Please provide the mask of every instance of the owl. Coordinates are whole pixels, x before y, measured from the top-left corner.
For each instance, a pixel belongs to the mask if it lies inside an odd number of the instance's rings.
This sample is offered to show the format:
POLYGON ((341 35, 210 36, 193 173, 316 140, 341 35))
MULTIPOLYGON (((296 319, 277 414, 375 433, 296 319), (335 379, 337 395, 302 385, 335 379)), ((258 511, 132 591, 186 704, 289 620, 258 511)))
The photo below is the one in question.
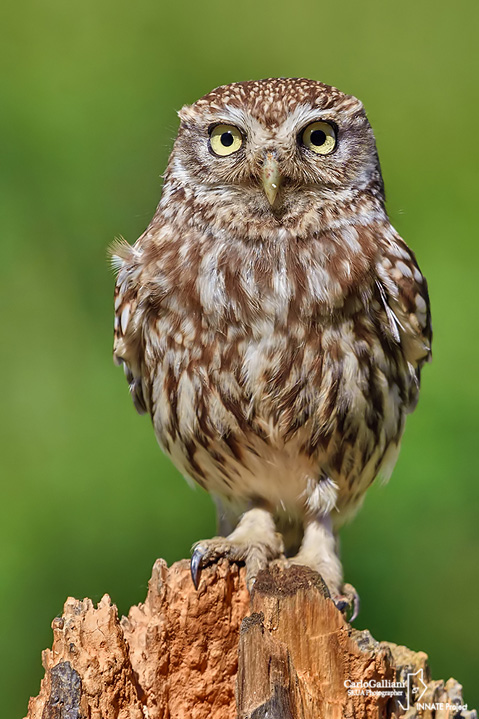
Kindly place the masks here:
POLYGON ((164 177, 162 197, 150 225, 133 246, 121 240, 111 249, 116 270, 114 361, 123 365, 136 410, 150 415, 159 444, 182 474, 210 492, 217 506, 218 536, 195 544, 190 568, 197 586, 202 567, 223 557, 245 564, 249 588, 260 570, 275 560, 309 566, 321 575, 338 607, 357 611, 357 593, 344 580, 338 549, 338 530, 360 507, 367 490, 376 477, 388 478, 396 461, 406 417, 417 403, 422 365, 430 358, 431 330, 427 284, 410 249, 393 228, 386 213, 383 181, 373 133, 360 100, 316 80, 279 78, 235 83, 217 88, 179 112, 181 122, 164 177))

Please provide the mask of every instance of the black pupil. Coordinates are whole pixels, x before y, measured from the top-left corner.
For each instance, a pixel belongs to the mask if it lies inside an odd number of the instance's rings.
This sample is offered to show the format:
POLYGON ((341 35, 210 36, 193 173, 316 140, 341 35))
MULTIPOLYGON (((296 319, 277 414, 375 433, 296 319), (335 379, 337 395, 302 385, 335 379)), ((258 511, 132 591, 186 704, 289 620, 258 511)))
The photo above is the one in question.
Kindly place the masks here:
POLYGON ((317 146, 320 146, 324 144, 326 140, 326 134, 321 130, 315 130, 311 133, 310 137, 310 141, 313 145, 317 146))
POLYGON ((234 140, 233 136, 231 132, 232 131, 226 131, 221 134, 221 141, 222 145, 226 147, 230 147, 233 144, 234 140))

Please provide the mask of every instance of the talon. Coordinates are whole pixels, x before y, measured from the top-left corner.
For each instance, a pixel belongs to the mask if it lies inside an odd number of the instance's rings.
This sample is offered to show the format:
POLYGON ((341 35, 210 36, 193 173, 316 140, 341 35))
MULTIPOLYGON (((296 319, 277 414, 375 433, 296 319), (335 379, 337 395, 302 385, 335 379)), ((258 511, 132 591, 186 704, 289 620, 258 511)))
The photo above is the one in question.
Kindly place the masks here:
POLYGON ((349 604, 346 598, 337 598, 333 600, 336 607, 340 612, 344 614, 347 610, 349 608, 349 604))
POLYGON ((255 575, 254 577, 246 578, 246 582, 248 591, 250 594, 251 595, 252 594, 257 577, 255 575))
POLYGON ((350 616, 349 622, 351 623, 356 619, 359 614, 360 607, 360 603, 359 596, 356 596, 356 598, 353 602, 351 617, 350 616))
POLYGON ((200 582, 202 570, 202 562, 204 551, 200 546, 196 546, 191 557, 190 568, 192 580, 196 590, 197 590, 200 582))
POLYGON ((358 592, 351 584, 347 583, 343 587, 343 591, 349 599, 351 614, 349 621, 352 622, 356 619, 359 613, 360 609, 360 598, 358 592))
POLYGON ((341 612, 349 623, 351 623, 358 617, 360 606, 360 601, 358 593, 351 584, 343 584, 343 594, 333 599, 336 606, 341 612))

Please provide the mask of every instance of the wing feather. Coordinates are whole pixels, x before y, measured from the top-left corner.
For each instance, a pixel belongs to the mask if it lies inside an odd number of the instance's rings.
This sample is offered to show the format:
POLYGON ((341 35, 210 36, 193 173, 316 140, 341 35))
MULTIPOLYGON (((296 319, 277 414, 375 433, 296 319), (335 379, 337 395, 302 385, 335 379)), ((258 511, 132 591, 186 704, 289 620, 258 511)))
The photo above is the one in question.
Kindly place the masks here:
POLYGON ((415 379, 415 387, 411 391, 409 411, 413 410, 417 402, 421 368, 427 362, 431 360, 432 332, 430 306, 427 283, 419 268, 414 254, 396 234, 393 242, 382 254, 376 268, 378 278, 376 282, 380 299, 385 311, 389 327, 390 337, 395 343, 400 344, 406 360, 415 379))
POLYGON ((139 292, 141 288, 141 252, 136 245, 131 247, 125 240, 121 239, 116 241, 110 249, 110 253, 112 265, 118 272, 115 290, 115 316, 113 357, 115 364, 123 366, 134 405, 139 413, 144 415, 148 410, 148 397, 142 373, 142 347, 143 343, 141 321, 141 314, 139 310, 139 292))

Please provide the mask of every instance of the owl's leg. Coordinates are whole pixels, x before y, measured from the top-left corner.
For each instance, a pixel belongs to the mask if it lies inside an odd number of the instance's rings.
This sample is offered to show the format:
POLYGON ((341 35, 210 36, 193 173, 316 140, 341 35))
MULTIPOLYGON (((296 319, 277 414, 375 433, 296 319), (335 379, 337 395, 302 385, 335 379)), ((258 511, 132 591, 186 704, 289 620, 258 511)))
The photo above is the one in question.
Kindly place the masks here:
POLYGON ((309 566, 320 574, 324 580, 337 607, 353 621, 357 617, 359 610, 359 597, 355 589, 349 584, 343 584, 343 569, 338 555, 337 538, 333 530, 330 515, 316 515, 305 520, 305 524, 303 540, 298 554, 289 560, 289 564, 299 564, 309 566))
POLYGON ((343 575, 342 566, 337 551, 337 544, 330 517, 327 515, 323 516, 308 517, 305 522, 303 541, 297 555, 289 560, 291 564, 307 565, 319 573, 327 584, 332 597, 339 594, 343 581, 343 575))
POLYGON ((194 545, 191 562, 191 572, 193 581, 197 589, 200 580, 201 568, 223 557, 235 562, 244 562, 246 566, 246 579, 248 588, 251 589, 259 571, 267 566, 268 562, 279 557, 283 551, 283 544, 281 535, 277 532, 272 514, 265 509, 253 508, 244 513, 236 527, 227 537, 218 536, 208 540, 202 540, 194 545))

